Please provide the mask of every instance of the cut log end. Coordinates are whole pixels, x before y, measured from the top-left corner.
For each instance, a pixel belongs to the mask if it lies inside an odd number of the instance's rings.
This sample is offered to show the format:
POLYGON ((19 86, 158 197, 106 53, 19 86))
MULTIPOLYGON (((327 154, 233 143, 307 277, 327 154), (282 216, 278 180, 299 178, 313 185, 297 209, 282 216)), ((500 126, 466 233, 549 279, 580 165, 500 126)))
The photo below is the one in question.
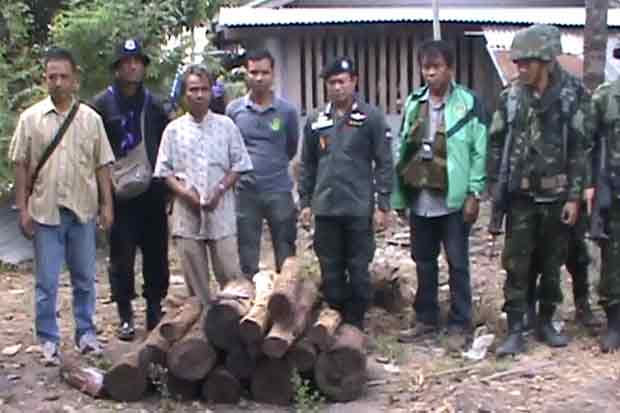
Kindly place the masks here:
POLYGON ((130 402, 142 399, 147 390, 148 382, 148 364, 143 360, 138 352, 127 354, 105 374, 103 385, 105 391, 109 394, 111 398, 117 401, 125 401, 130 402))
POLYGON ((220 366, 211 371, 203 385, 202 390, 203 399, 213 403, 236 404, 240 401, 241 395, 241 385, 239 380, 229 371, 225 368, 220 366))
POLYGON ((289 405, 293 397, 293 388, 291 380, 292 368, 286 359, 267 359, 261 359, 258 364, 251 381, 251 392, 254 399, 259 402, 283 405, 289 405))

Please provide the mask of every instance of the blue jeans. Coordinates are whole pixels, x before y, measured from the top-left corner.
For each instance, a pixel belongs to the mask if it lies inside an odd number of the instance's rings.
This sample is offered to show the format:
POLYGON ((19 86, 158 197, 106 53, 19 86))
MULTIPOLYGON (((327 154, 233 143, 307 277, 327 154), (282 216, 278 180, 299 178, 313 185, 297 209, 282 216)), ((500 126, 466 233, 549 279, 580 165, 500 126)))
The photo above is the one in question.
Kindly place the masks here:
POLYGON ((470 327, 472 319, 472 297, 469 267, 469 241, 470 225, 464 222, 462 210, 444 216, 429 218, 411 214, 410 221, 413 238, 411 254, 416 263, 418 284, 414 305, 417 320, 427 324, 438 324, 440 312, 438 301, 438 258, 441 244, 444 245, 449 266, 449 282, 451 302, 448 324, 453 326, 470 327))
POLYGON ((76 215, 68 209, 60 208, 60 225, 46 225, 35 223, 34 244, 36 280, 35 292, 36 306, 35 326, 37 336, 41 342, 50 341, 59 344, 60 337, 56 314, 57 298, 60 271, 65 261, 70 273, 73 296, 73 310, 75 322, 75 339, 78 343, 80 338, 85 332, 95 334, 95 326, 93 320, 96 298, 95 280, 96 272, 96 231, 94 218, 85 224, 80 223, 76 215))

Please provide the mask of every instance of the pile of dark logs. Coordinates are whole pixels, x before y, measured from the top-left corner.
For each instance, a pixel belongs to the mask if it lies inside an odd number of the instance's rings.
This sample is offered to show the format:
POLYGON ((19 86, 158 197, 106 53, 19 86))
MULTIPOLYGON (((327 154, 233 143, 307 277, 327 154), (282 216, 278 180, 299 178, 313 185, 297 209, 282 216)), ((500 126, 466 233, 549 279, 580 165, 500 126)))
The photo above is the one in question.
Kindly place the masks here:
POLYGON ((314 282, 299 275, 297 259, 293 257, 286 260, 279 275, 263 272, 254 277, 254 284, 244 278, 235 279, 226 284, 205 312, 198 298, 190 298, 176 308, 169 307, 164 318, 142 343, 116 363, 104 374, 103 389, 111 398, 121 401, 135 401, 143 398, 149 386, 149 372, 151 364, 163 366, 166 372, 165 383, 172 398, 186 399, 201 397, 212 403, 237 403, 245 392, 255 401, 285 405, 294 399, 292 376, 296 370, 301 376, 310 378, 327 398, 337 401, 349 401, 361 396, 366 379, 365 335, 352 325, 343 324, 340 312, 321 305, 317 287, 314 282))

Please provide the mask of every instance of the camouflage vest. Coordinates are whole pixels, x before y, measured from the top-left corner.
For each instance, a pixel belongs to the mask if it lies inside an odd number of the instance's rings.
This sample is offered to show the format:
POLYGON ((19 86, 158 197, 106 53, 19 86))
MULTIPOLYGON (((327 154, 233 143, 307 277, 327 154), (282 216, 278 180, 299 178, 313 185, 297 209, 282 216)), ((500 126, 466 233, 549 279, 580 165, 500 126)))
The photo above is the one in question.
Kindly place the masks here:
POLYGON ((414 154, 406 164, 400 171, 401 176, 406 183, 412 187, 418 189, 430 189, 446 191, 448 182, 447 173, 447 138, 442 114, 440 122, 435 133, 433 142, 428 142, 427 137, 429 126, 430 115, 428 102, 422 102, 418 107, 418 113, 414 124, 411 129, 408 139, 414 154))

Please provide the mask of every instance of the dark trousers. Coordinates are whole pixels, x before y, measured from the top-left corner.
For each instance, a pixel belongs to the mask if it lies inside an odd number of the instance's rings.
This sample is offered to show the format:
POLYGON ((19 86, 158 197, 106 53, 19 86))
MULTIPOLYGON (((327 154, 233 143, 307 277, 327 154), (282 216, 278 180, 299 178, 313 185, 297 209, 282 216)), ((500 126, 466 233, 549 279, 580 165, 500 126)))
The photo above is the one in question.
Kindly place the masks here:
POLYGON ((166 296, 169 284, 168 245, 168 232, 165 195, 163 189, 156 184, 152 184, 148 191, 133 199, 126 201, 114 201, 114 223, 111 229, 109 238, 110 248, 109 276, 112 298, 115 302, 126 303, 136 297, 135 288, 135 276, 134 267, 137 248, 141 248, 143 263, 143 295, 149 302, 158 302, 166 296))
POLYGON ((504 249, 502 255, 502 264, 507 273, 504 289, 505 302, 503 308, 506 313, 524 314, 527 310, 527 297, 533 260, 538 259, 538 267, 541 275, 538 290, 538 300, 544 306, 553 307, 562 302, 563 297, 560 282, 560 268, 566 262, 567 252, 567 242, 570 227, 561 222, 561 215, 563 207, 563 202, 537 203, 532 199, 524 198, 516 198, 511 201, 511 206, 506 219, 506 231, 504 249))
MULTIPOLYGON (((582 215, 574 226, 569 229, 568 250, 565 266, 571 276, 572 282, 573 297, 575 302, 587 300, 589 296, 589 286, 588 267, 590 262, 590 258, 585 238, 588 220, 582 215)), ((530 276, 528 288, 528 304, 533 305, 536 303, 539 293, 537 286, 538 277, 541 272, 541 259, 535 250, 530 276)))
POLYGON ((335 217, 317 216, 315 220, 314 248, 318 258, 321 270, 322 283, 321 288, 325 299, 329 305, 341 309, 352 303, 359 308, 351 311, 363 314, 370 303, 372 298, 372 289, 369 271, 369 265, 374 256, 375 244, 371 217, 359 217, 349 216, 335 217))
POLYGON ((297 211, 292 196, 291 192, 270 192, 262 193, 250 188, 240 189, 237 195, 237 231, 240 263, 242 272, 248 276, 252 276, 259 271, 260 247, 264 218, 269 226, 274 251, 276 270, 279 272, 285 259, 296 254, 295 244, 297 235, 296 228, 297 211))
POLYGON ((438 257, 442 243, 445 249, 449 266, 449 282, 451 302, 448 323, 455 326, 470 327, 472 319, 472 297, 469 267, 469 241, 470 225, 465 223, 461 210, 448 215, 430 218, 418 216, 412 213, 410 217, 411 232, 415 234, 411 248, 412 257, 416 263, 418 284, 414 305, 417 320, 427 324, 438 324, 440 315, 438 300, 438 257))

